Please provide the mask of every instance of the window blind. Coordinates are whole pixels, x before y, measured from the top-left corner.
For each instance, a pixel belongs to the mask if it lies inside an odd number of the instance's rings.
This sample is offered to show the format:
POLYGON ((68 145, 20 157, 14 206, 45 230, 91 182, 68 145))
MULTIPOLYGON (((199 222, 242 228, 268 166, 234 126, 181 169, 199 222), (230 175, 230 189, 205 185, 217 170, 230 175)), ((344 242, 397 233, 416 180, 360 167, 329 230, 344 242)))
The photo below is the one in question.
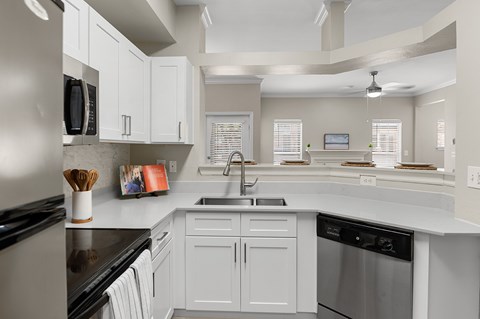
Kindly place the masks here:
POLYGON ((302 121, 293 119, 291 120, 274 120, 274 157, 274 164, 280 164, 284 160, 293 160, 302 158, 302 121))
POLYGON ((372 153, 372 159, 378 167, 392 167, 401 161, 401 120, 372 120, 372 142, 373 146, 372 153))
POLYGON ((437 149, 442 150, 444 149, 445 145, 445 120, 441 119, 437 121, 437 149))
POLYGON ((243 123, 212 123, 212 126, 210 140, 210 156, 209 154, 211 164, 217 164, 226 163, 230 153, 237 150, 242 152, 243 141, 242 134, 243 127, 243 123))

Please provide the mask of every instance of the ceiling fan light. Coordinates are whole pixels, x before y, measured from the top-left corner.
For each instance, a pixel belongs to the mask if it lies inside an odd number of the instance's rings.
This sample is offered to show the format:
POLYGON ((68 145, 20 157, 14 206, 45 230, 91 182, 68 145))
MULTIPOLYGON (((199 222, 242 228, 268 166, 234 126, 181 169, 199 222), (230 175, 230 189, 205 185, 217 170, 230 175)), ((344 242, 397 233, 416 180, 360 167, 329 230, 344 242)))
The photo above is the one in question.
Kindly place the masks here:
POLYGON ((372 82, 369 87, 366 88, 366 92, 367 96, 371 98, 375 98, 381 96, 382 92, 382 88, 375 82, 375 77, 378 73, 378 71, 374 71, 370 72, 370 74, 372 77, 372 82))
POLYGON ((366 90, 367 97, 374 98, 381 96, 382 92, 382 88, 378 86, 374 85, 370 85, 366 90))

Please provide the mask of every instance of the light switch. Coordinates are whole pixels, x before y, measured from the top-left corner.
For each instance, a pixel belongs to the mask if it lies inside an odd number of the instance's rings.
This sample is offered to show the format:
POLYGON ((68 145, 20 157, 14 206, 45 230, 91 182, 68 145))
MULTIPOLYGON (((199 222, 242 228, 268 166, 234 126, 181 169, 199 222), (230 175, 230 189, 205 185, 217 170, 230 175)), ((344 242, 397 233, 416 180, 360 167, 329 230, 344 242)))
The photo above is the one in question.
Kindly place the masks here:
POLYGON ((176 173, 177 171, 177 162, 175 161, 169 161, 169 172, 172 173, 176 173))
POLYGON ((374 175, 360 175, 360 185, 375 186, 376 186, 376 176, 374 175))
POLYGON ((467 175, 467 186, 471 188, 473 188, 480 189, 480 167, 470 166, 468 166, 467 175))

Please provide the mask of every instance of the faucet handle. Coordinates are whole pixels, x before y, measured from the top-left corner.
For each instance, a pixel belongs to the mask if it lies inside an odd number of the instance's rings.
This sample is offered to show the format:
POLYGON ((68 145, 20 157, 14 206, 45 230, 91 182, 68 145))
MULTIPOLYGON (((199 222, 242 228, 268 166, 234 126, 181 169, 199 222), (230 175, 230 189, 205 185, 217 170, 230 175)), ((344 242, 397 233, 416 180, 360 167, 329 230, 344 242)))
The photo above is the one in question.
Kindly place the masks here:
POLYGON ((258 181, 258 176, 255 181, 253 183, 247 182, 245 182, 245 187, 250 187, 248 188, 255 186, 258 181))

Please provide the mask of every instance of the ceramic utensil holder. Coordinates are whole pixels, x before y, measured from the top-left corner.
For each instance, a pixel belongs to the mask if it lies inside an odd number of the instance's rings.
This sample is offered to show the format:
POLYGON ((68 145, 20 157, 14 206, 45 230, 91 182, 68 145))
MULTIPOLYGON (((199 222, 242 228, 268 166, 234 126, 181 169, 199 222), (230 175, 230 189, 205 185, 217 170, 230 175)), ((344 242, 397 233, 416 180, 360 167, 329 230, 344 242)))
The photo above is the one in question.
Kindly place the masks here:
POLYGON ((72 192, 72 223, 85 223, 89 222, 93 220, 92 213, 92 191, 79 191, 75 192, 72 192))

